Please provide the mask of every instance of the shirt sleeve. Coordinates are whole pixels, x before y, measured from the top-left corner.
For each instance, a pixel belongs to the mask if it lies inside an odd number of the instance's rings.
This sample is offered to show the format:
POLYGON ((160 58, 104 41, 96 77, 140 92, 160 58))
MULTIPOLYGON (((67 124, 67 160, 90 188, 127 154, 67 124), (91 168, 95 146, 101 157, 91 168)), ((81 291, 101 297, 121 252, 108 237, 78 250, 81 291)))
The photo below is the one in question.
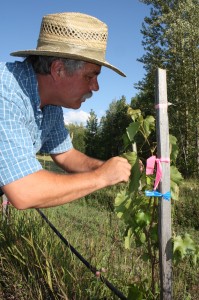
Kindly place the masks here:
POLYGON ((14 103, 6 100, 1 99, 0 114, 0 186, 2 186, 12 182, 25 176, 33 173, 42 169, 41 165, 36 158, 34 149, 32 141, 28 130, 25 125, 25 120, 20 108, 14 103))
MULTIPOLYGON (((56 154, 62 153, 67 151, 73 148, 69 132, 68 131, 65 127, 63 113, 63 111, 61 107, 56 107, 56 120, 53 127, 50 131, 47 139, 40 150, 41 153, 56 154)), ((52 112, 49 113, 52 115, 52 112)))

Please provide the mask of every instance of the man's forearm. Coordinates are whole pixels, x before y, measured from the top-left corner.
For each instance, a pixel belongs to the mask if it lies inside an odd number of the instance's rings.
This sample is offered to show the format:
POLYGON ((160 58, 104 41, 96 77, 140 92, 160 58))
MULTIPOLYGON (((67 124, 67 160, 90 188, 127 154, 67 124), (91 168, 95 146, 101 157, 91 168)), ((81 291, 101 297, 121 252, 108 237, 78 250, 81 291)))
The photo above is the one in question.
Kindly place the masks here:
POLYGON ((104 187, 104 184, 95 178, 95 174, 92 172, 85 174, 77 174, 67 175, 53 173, 43 170, 27 176, 12 183, 7 185, 3 188, 9 200, 15 207, 19 209, 52 207, 64 204, 80 198, 94 191, 104 187))
POLYGON ((72 149, 67 152, 60 154, 55 155, 51 155, 51 156, 55 163, 59 165, 60 167, 68 172, 77 173, 82 172, 86 172, 94 170, 101 166, 104 162, 100 160, 92 158, 74 149, 72 149))
POLYGON ((43 170, 33 173, 4 186, 2 188, 9 200, 17 209, 40 208, 56 206, 64 204, 80 198, 102 188, 116 184, 120 182, 127 182, 130 175, 131 166, 126 159, 120 157, 116 157, 109 160, 93 171, 76 174, 59 174, 43 170))

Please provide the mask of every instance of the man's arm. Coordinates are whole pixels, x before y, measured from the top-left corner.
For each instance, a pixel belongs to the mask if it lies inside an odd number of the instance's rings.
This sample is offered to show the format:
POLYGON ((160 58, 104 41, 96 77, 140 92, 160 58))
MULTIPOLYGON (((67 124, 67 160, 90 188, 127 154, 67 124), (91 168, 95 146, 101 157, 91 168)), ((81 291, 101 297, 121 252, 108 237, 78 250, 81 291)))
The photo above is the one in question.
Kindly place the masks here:
POLYGON ((51 156, 54 162, 58 165, 64 170, 70 173, 78 173, 91 171, 96 169, 102 165, 105 162, 100 160, 89 157, 86 155, 73 148, 66 152, 60 154, 56 154, 52 155, 51 156))
POLYGON ((130 175, 131 166, 126 159, 119 157, 115 157, 108 160, 95 170, 87 172, 75 174, 58 174, 43 170, 33 173, 6 185, 2 188, 8 199, 15 207, 19 209, 51 207, 61 205, 82 197, 102 188, 116 184, 120 182, 127 182, 130 175))

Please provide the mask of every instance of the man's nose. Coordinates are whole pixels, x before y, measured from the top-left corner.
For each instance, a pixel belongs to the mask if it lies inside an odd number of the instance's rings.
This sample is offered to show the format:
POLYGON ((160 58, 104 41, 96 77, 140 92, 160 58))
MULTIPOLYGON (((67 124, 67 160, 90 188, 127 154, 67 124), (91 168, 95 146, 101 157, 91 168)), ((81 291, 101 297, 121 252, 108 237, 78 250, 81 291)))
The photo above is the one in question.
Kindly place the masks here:
POLYGON ((99 86, 97 78, 95 79, 96 78, 92 79, 92 81, 90 87, 92 91, 98 91, 99 90, 99 86))

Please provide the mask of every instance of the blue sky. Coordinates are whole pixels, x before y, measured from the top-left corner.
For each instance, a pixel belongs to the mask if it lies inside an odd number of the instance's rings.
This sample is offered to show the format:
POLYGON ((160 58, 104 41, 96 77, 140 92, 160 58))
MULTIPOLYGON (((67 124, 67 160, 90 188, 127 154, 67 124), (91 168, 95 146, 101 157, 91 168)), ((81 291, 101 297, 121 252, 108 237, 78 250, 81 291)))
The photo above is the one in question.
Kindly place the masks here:
POLYGON ((141 44, 142 38, 140 31, 145 16, 149 15, 149 7, 138 0, 50 0, 19 0, 15 1, 11 0, 7 0, 1 2, 0 19, 0 35, 1 39, 0 56, 0 61, 13 61, 17 59, 9 55, 12 51, 31 49, 35 49, 36 47, 41 22, 43 15, 60 12, 73 11, 90 14, 98 18, 107 24, 109 29, 106 60, 123 71, 128 76, 124 78, 111 70, 103 67, 99 79, 100 90, 84 103, 79 110, 68 110, 64 109, 65 118, 66 122, 85 122, 91 109, 94 110, 99 118, 104 115, 110 104, 113 100, 120 99, 123 94, 129 104, 131 97, 136 95, 137 91, 134 87, 134 84, 143 78, 144 74, 143 65, 136 60, 143 55, 144 51, 141 44))

